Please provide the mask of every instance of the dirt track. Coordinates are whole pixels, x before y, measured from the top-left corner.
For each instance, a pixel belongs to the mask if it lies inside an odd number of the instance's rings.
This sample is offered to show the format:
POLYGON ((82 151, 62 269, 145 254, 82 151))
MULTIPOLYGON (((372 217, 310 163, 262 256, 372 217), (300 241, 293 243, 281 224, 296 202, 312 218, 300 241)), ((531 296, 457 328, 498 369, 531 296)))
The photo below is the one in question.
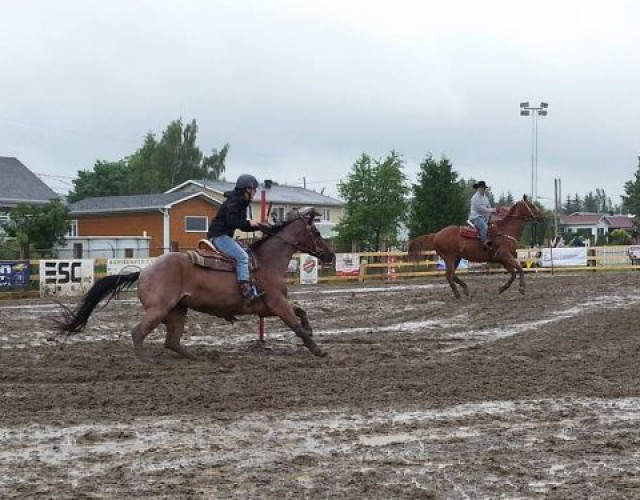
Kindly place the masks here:
POLYGON ((640 273, 562 275, 527 275, 527 294, 522 298, 514 287, 499 298, 495 292, 506 276, 467 276, 474 296, 457 301, 440 279, 383 284, 291 288, 293 299, 308 311, 318 344, 331 351, 329 358, 313 358, 278 320, 267 320, 267 346, 257 344, 257 320, 253 317, 232 326, 219 319, 191 313, 184 344, 204 360, 194 364, 162 348, 163 332, 154 332, 145 343, 156 363, 140 363, 133 355, 129 331, 139 318, 141 307, 131 294, 94 313, 86 333, 73 338, 61 349, 47 322, 57 309, 50 301, 0 301, 0 408, 0 497, 64 498, 330 498, 640 498, 640 396, 639 355, 640 273))

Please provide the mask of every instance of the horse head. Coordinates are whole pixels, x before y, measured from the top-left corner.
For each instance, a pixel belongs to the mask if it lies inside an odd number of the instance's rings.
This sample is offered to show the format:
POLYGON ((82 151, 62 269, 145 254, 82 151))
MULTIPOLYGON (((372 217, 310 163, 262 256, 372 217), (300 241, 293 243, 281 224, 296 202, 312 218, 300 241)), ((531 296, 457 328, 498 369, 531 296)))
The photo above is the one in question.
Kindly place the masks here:
POLYGON ((545 219, 545 217, 536 204, 535 204, 524 194, 523 199, 514 204, 509 212, 508 216, 518 217, 526 221, 534 220, 537 221, 541 221, 545 219))
POLYGON ((280 224, 272 226, 266 230, 267 238, 272 237, 276 237, 295 248, 297 251, 311 255, 318 258, 322 262, 327 264, 333 262, 335 255, 327 243, 322 237, 318 229, 315 225, 315 219, 321 215, 312 206, 290 211, 287 215, 284 222, 280 224))

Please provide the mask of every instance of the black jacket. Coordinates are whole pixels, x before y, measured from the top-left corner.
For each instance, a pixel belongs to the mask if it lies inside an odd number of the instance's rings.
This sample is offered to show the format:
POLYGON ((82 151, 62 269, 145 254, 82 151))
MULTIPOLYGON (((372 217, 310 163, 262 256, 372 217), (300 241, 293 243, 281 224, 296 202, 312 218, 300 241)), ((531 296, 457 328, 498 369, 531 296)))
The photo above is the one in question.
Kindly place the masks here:
POLYGON ((234 231, 237 229, 247 232, 255 230, 247 219, 247 207, 251 202, 244 197, 244 190, 233 190, 225 193, 226 199, 221 206, 215 217, 211 222, 208 231, 208 238, 210 239, 218 236, 225 235, 233 237, 234 231))

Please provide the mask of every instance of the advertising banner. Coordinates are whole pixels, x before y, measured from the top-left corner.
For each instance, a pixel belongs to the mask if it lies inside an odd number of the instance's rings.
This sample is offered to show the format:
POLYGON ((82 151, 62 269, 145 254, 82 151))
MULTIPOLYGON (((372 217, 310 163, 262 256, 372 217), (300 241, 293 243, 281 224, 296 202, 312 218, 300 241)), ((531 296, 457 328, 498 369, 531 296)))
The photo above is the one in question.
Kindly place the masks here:
POLYGON ((126 274, 140 271, 151 263, 155 259, 151 258, 111 258, 107 260, 107 275, 126 274))
POLYGON ((21 289, 28 289, 30 286, 29 280, 30 274, 30 268, 28 259, 23 261, 0 261, 0 292, 21 289))
POLYGON ((44 297, 53 295, 58 296, 70 296, 83 295, 94 283, 94 259, 73 259, 69 260, 40 260, 40 296, 44 297))
POLYGON ((337 253, 335 258, 336 268, 336 276, 359 276, 360 270, 360 261, 358 253, 337 253))
MULTIPOLYGON (((467 259, 462 258, 459 263, 457 267, 457 269, 468 269, 469 267, 469 263, 467 259)), ((446 263, 439 256, 438 259, 436 266, 438 270, 446 270, 446 263)))
POLYGON ((587 247, 563 247, 561 248, 543 248, 542 251, 541 261, 542 267, 562 267, 583 266, 587 266, 587 247))
POLYGON ((307 254, 300 254, 300 284, 317 284, 318 280, 318 262, 317 258, 307 254))

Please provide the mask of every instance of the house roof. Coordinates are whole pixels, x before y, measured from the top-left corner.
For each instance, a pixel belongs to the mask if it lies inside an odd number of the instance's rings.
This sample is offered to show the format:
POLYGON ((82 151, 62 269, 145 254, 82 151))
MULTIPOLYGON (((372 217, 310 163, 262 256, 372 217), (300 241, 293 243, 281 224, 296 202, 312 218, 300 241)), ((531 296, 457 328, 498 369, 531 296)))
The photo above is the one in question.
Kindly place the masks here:
POLYGON ((9 206, 14 206, 20 203, 45 204, 51 200, 59 198, 58 194, 49 187, 43 181, 16 158, 12 157, 0 157, 0 194, 0 205, 9 206))
MULTIPOLYGON (((270 189, 266 190, 266 197, 269 202, 279 203, 300 206, 343 206, 343 202, 339 200, 314 191, 308 190, 301 187, 281 185, 273 185, 270 189)), ((177 191, 186 188, 190 188, 214 191, 221 194, 234 189, 235 183, 229 182, 206 180, 189 180, 167 191, 168 193, 177 191)), ((256 200, 261 199, 261 191, 265 188, 261 184, 256 193, 256 200)))
POLYGON ((203 197, 213 205, 220 206, 219 202, 205 193, 201 192, 175 192, 173 193, 164 193, 137 195, 100 197, 87 198, 69 205, 71 215, 77 215, 103 213, 124 212, 144 212, 170 208, 174 205, 195 197, 203 197))
POLYGON ((634 218, 626 215, 609 215, 593 213, 577 212, 572 214, 559 216, 559 221, 561 225, 572 225, 593 226, 598 224, 602 221, 605 221, 611 228, 617 228, 630 229, 634 227, 634 218))

